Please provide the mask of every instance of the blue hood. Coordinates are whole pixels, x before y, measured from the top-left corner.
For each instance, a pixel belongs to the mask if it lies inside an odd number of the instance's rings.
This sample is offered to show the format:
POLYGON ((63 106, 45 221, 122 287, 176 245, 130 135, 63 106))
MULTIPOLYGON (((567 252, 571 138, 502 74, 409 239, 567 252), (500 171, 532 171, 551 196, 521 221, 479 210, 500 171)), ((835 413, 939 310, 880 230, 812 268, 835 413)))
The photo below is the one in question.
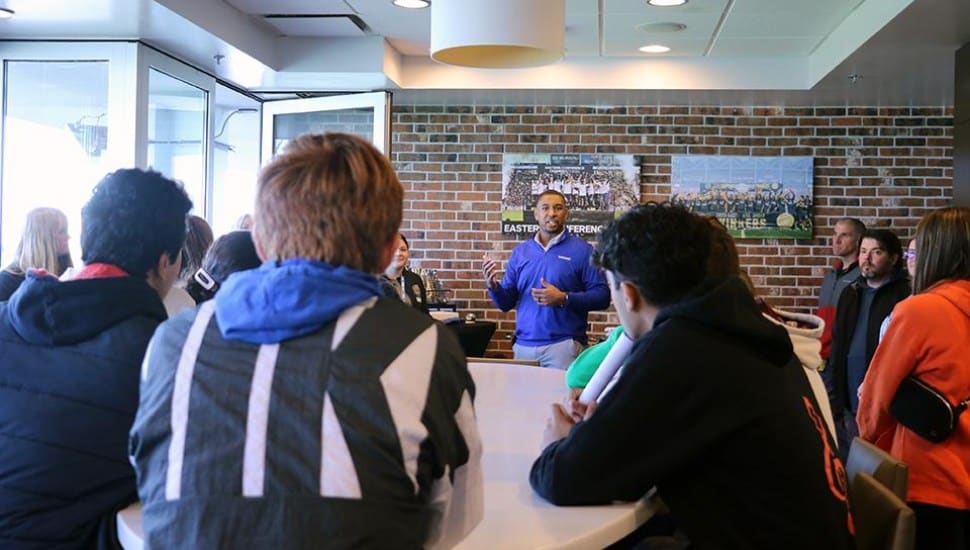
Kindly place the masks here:
POLYGON ((269 261, 256 269, 232 274, 215 296, 215 315, 224 338, 256 344, 272 344, 312 333, 334 320, 346 309, 370 298, 382 296, 376 276, 342 266, 335 267, 323 262, 300 259, 291 259, 281 262, 269 261))

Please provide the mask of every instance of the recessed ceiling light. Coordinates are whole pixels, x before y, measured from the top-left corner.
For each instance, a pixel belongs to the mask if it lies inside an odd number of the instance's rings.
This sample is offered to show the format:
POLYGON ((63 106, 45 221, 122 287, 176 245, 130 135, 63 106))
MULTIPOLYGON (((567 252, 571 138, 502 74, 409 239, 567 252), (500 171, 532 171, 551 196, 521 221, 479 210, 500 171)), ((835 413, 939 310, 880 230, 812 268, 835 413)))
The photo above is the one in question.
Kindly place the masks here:
POLYGON ((656 44, 639 47, 639 51, 646 53, 656 54, 669 52, 671 48, 662 45, 656 44))
POLYGON ((647 0, 647 3, 654 6, 664 7, 677 6, 681 5, 686 4, 688 0, 647 0))
POLYGON ((404 8, 413 9, 419 9, 428 7, 430 4, 430 0, 393 0, 392 3, 396 6, 404 8))
POLYGON ((9 19, 13 18, 15 14, 14 10, 7 8, 0 8, 0 19, 9 19))

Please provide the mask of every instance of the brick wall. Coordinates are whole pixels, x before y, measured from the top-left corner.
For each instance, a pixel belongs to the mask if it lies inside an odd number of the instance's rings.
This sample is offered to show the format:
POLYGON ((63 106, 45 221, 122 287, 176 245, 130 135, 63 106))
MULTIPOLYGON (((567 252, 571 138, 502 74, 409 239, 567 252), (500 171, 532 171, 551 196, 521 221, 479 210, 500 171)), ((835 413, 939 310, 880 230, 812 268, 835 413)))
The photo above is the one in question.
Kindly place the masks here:
MULTIPOLYGON (((436 270, 446 287, 453 289, 459 311, 500 322, 487 355, 511 356, 509 337, 514 328, 515 312, 501 313, 487 297, 480 274, 481 255, 487 252, 503 263, 520 239, 500 233, 501 162, 505 153, 615 153, 639 155, 642 200, 663 200, 670 195, 670 158, 672 154, 766 155, 808 155, 816 157, 814 190, 816 239, 796 241, 757 239, 738 240, 742 264, 769 302, 779 307, 809 312, 816 302, 816 288, 832 259, 827 241, 835 219, 844 216, 858 217, 871 226, 892 228, 902 238, 909 238, 923 213, 948 204, 952 193, 952 108, 642 106, 620 107, 549 106, 396 106, 393 111, 392 156, 405 189, 404 230, 411 243, 413 265, 436 270)), ((605 327, 617 324, 614 312, 591 314, 592 336, 600 336, 605 327)))

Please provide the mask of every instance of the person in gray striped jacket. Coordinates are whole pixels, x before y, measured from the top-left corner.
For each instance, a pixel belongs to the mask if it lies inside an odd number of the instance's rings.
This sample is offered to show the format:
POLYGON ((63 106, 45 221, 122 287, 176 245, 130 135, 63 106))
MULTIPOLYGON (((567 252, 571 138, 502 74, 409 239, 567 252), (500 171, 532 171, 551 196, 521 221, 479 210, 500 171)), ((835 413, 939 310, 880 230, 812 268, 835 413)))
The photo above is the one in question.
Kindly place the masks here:
POLYGON ((398 300, 383 298, 376 276, 391 261, 401 220, 403 190, 389 162, 371 144, 348 134, 328 134, 297 137, 259 176, 253 238, 263 266, 230 276, 213 299, 162 324, 150 343, 143 366, 140 407, 131 432, 130 449, 143 505, 145 541, 148 548, 445 548, 455 545, 480 522, 483 511, 481 444, 473 407, 475 389, 459 343, 448 329, 398 300))

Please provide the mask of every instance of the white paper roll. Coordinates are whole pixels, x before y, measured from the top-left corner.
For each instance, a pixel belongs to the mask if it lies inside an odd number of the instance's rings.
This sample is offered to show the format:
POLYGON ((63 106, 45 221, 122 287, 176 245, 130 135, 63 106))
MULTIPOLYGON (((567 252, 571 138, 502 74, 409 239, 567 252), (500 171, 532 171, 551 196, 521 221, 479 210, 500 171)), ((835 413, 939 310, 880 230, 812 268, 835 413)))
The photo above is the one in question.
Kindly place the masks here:
POLYGON ((616 341, 580 395, 578 401, 583 404, 588 404, 597 400, 619 369, 629 354, 634 344, 633 340, 624 332, 616 341))

